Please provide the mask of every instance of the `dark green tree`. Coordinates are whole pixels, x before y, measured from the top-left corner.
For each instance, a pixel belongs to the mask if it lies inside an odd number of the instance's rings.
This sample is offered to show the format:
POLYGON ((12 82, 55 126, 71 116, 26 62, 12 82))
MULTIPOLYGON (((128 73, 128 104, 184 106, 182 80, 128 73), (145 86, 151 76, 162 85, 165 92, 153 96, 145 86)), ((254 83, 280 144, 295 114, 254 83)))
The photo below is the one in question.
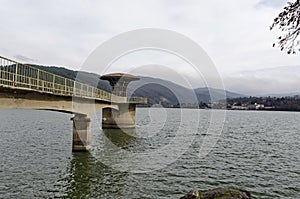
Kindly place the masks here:
POLYGON ((300 51, 299 45, 300 43, 299 39, 297 39, 300 33, 300 0, 297 0, 293 3, 289 2, 287 6, 284 7, 282 12, 280 12, 278 16, 274 19, 273 23, 270 28, 272 30, 276 27, 284 33, 279 38, 278 36, 277 42, 273 44, 273 47, 277 46, 282 50, 280 51, 286 50, 288 54, 296 54, 297 51, 300 51))

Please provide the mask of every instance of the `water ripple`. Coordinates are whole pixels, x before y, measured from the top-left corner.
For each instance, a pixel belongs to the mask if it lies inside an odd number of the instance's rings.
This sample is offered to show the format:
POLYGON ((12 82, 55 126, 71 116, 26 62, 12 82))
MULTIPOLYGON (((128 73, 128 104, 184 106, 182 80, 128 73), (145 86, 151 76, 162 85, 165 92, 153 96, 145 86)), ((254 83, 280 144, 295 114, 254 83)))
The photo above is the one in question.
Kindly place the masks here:
MULTIPOLYGON (((151 128, 154 132, 137 132, 138 137, 129 139, 111 134, 106 134, 93 123, 93 143, 94 147, 90 153, 71 153, 72 130, 71 115, 42 111, 27 111, 23 110, 5 111, 0 111, 1 130, 0 151, 2 152, 0 166, 0 198, 178 198, 192 189, 207 189, 222 186, 237 186, 251 191, 256 198, 300 198, 300 185, 300 138, 299 134, 300 124, 300 113, 274 112, 254 112, 232 111, 228 112, 223 133, 211 153, 202 159, 197 156, 204 137, 208 136, 207 131, 211 111, 201 111, 200 126, 197 132, 191 132, 188 123, 185 124, 186 137, 195 135, 194 141, 186 152, 173 163, 159 170, 148 173, 137 173, 119 172, 101 163, 100 159, 109 157, 96 157, 97 152, 103 150, 107 138, 112 140, 116 145, 128 151, 137 153, 157 150, 171 142, 176 136, 180 119, 180 110, 171 109, 166 110, 168 123, 161 128, 161 124, 157 122, 152 124, 151 128), (155 124, 161 129, 158 133, 155 124)), ((138 118, 148 118, 146 109, 138 109, 138 118)), ((137 131, 150 121, 139 121, 137 131)), ((190 116, 196 115, 198 110, 188 110, 190 116)), ((155 110, 151 114, 155 115, 155 110)))

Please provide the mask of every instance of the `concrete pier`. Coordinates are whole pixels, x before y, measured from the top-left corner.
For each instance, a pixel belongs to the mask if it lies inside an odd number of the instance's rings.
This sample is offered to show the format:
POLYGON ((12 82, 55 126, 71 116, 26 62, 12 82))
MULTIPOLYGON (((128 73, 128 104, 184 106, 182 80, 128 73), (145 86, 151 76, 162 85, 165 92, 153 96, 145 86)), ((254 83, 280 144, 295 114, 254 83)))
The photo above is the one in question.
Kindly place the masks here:
POLYGON ((119 104, 119 110, 114 109, 110 108, 104 108, 102 112, 102 129, 122 129, 135 128, 135 126, 136 104, 119 104))
POLYGON ((73 122, 73 136, 72 151, 76 152, 81 151, 87 151, 89 150, 91 137, 90 138, 91 130, 91 120, 85 115, 75 114, 75 117, 71 118, 71 119, 73 122))

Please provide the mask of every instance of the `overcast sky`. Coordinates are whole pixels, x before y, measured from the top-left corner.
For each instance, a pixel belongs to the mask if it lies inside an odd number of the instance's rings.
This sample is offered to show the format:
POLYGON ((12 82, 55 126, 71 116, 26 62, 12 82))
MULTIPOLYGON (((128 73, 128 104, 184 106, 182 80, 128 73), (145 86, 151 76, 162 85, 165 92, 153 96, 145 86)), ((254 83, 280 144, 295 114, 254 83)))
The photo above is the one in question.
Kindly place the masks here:
POLYGON ((172 30, 185 35, 199 44, 208 54, 224 79, 225 87, 229 90, 247 94, 251 94, 300 92, 300 55, 288 55, 277 48, 271 48, 278 35, 278 31, 270 31, 269 27, 276 16, 286 4, 285 0, 194 0, 152 0, 144 1, 140 0, 132 1, 112 0, 108 1, 100 0, 43 0, 0 0, 0 45, 0 55, 14 59, 22 62, 61 66, 73 69, 79 69, 91 52, 103 42, 120 33, 141 28, 160 28, 172 30))

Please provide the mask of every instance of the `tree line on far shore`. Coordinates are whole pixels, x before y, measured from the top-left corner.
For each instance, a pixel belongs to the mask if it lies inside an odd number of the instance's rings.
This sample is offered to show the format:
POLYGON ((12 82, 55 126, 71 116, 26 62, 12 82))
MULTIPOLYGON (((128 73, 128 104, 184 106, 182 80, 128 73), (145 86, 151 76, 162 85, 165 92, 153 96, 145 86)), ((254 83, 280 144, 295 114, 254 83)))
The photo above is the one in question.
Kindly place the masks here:
POLYGON ((227 99, 227 102, 228 106, 243 107, 250 107, 253 109, 258 109, 254 106, 258 106, 262 108, 259 109, 266 110, 289 111, 300 111, 300 96, 298 95, 294 95, 296 96, 276 97, 267 96, 269 97, 251 97, 253 96, 247 97, 243 97, 231 99, 227 99))

